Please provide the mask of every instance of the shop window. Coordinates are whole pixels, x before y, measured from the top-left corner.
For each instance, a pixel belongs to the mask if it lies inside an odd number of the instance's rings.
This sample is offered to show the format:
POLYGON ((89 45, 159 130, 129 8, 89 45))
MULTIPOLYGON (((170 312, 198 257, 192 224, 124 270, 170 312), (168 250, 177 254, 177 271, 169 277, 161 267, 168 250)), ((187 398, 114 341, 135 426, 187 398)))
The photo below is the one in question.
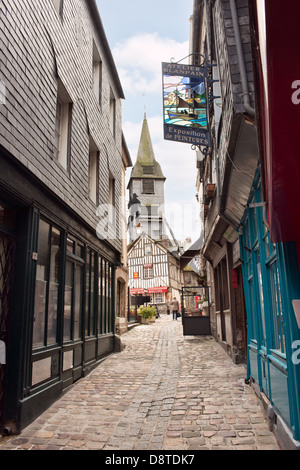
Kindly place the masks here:
POLYGON ((277 261, 275 260, 269 265, 268 269, 269 279, 271 291, 272 313, 272 318, 274 335, 273 336, 274 340, 273 348, 279 350, 284 354, 286 353, 285 336, 284 328, 283 311, 282 305, 281 294, 277 261))
POLYGON ((57 320, 58 298, 60 271, 60 231, 50 225, 44 221, 40 220, 39 228, 35 291, 34 315, 33 334, 33 348, 45 346, 57 343, 57 320))
POLYGON ((76 240, 69 238, 68 237, 67 242, 65 274, 64 308, 63 335, 64 342, 80 339, 82 336, 82 310, 83 290, 84 246, 76 240))
POLYGON ((145 244, 144 249, 144 255, 147 256, 152 254, 152 245, 150 244, 145 244))
POLYGON ((72 103, 71 99, 62 82, 58 78, 57 104, 56 105, 55 131, 54 146, 54 158, 61 164, 63 168, 69 170, 70 148, 71 121, 72 111, 72 103))
POLYGON ((89 337, 95 335, 95 258, 95 254, 92 250, 88 249, 87 251, 86 266, 86 295, 85 299, 86 303, 85 308, 85 336, 89 337))
POLYGON ((271 241, 269 230, 266 225, 261 223, 263 236, 263 245, 265 252, 266 265, 267 277, 270 289, 271 315, 272 333, 272 349, 279 350, 282 354, 286 354, 285 333, 284 328, 283 309, 281 295, 281 290, 278 267, 277 259, 276 244, 271 241))
POLYGON ((99 298, 98 303, 99 307, 98 328, 100 334, 107 334, 113 332, 113 317, 114 313, 113 302, 113 274, 112 265, 100 257, 99 258, 99 280, 98 278, 99 286, 98 290, 99 294, 99 298))
POLYGON ((255 252, 256 262, 256 266, 257 270, 256 275, 258 288, 259 298, 260 302, 258 306, 260 315, 261 325, 261 342, 265 347, 266 345, 266 324, 265 311, 264 292, 262 274, 261 269, 260 254, 258 248, 255 252))

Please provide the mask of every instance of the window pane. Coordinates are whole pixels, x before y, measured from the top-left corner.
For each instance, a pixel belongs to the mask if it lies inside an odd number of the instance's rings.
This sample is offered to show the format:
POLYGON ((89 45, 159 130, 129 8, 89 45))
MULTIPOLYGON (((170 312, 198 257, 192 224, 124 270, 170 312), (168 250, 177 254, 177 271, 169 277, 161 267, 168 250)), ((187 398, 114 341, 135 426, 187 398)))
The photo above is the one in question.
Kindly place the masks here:
POLYGON ((104 307, 102 301, 103 303, 103 294, 104 290, 103 279, 102 265, 102 261, 101 257, 99 257, 98 262, 99 262, 98 281, 98 330, 101 335, 103 331, 103 315, 104 307))
POLYGON ((278 271, 277 263, 276 261, 269 267, 269 272, 271 292, 272 310, 273 321, 274 335, 274 343, 273 347, 280 350, 282 353, 286 353, 285 342, 285 335, 283 323, 283 315, 281 297, 279 278, 278 271))
POLYGON ((113 307, 112 303, 113 299, 112 292, 112 267, 113 266, 109 265, 109 270, 108 275, 109 273, 108 286, 108 296, 109 308, 108 327, 108 332, 111 333, 112 331, 113 320, 112 319, 113 311, 113 307))
POLYGON ((71 350, 63 353, 63 371, 65 371, 73 368, 73 350, 71 350))
POLYGON ((95 257, 94 253, 91 253, 91 274, 90 293, 90 335, 94 335, 95 333, 95 308, 94 310, 95 302, 94 282, 94 257, 95 257))
POLYGON ((56 343, 57 319, 58 294, 59 282, 60 253, 60 232, 52 227, 51 244, 50 273, 49 293, 48 312, 48 325, 47 340, 47 344, 51 344, 56 343))
POLYGON ((266 346, 266 337, 265 318, 264 303, 263 286, 260 261, 259 253, 258 256, 257 271, 258 281, 258 285, 260 301, 260 311, 261 317, 262 337, 262 344, 266 346))
POLYGON ((74 245, 75 245, 74 241, 69 238, 67 238, 67 251, 73 254, 74 254, 74 245))
POLYGON ((39 224, 38 247, 38 255, 36 273, 35 298, 34 313, 33 336, 33 348, 39 347, 44 345, 45 337, 45 320, 46 312, 47 294, 48 272, 49 242, 49 234, 50 226, 41 219, 39 224))
POLYGON ((71 339, 71 323, 72 305, 73 283, 73 263, 70 261, 66 261, 66 273, 65 286, 64 309, 64 328, 63 332, 64 341, 67 341, 71 339))
POLYGON ((81 244, 77 242, 76 247, 76 255, 81 258, 84 259, 84 245, 81 244))
POLYGON ((0 223, 9 227, 13 228, 14 226, 14 218, 15 214, 14 211, 9 208, 5 206, 1 203, 0 206, 0 223))
POLYGON ((105 333, 108 333, 109 329, 109 313, 110 315, 109 306, 109 266, 107 262, 106 264, 106 279, 105 286, 106 304, 106 309, 105 328, 105 333))
POLYGON ((83 267, 77 264, 76 266, 75 273, 75 281, 74 286, 75 290, 74 301, 74 339, 78 339, 82 337, 81 332, 82 319, 81 315, 82 309, 82 281, 83 267))
POLYGON ((90 296, 90 259, 91 253, 89 249, 87 250, 86 267, 86 287, 85 308, 85 336, 89 336, 90 332, 89 318, 90 304, 91 299, 90 296))

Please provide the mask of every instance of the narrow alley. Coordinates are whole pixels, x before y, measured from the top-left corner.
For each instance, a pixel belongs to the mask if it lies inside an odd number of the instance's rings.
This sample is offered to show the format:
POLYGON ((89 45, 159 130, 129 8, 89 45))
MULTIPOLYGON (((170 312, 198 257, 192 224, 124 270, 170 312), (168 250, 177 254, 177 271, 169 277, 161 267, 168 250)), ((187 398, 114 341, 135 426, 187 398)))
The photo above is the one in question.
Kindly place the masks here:
POLYGON ((18 435, 0 438, 0 450, 24 449, 31 450, 174 450, 280 450, 275 438, 268 428, 258 400, 251 387, 244 382, 245 370, 244 365, 235 365, 222 348, 212 337, 183 336, 181 320, 173 321, 171 315, 163 315, 152 324, 138 326, 122 336, 123 350, 108 357, 86 377, 81 379, 45 412, 18 435))

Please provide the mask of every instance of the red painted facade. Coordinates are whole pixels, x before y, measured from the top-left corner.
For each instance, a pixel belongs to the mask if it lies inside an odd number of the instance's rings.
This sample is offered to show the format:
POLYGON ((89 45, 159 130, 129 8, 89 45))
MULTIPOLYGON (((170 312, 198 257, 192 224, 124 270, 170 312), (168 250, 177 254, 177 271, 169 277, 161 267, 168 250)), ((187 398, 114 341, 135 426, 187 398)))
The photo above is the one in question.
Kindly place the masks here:
POLYGON ((300 9, 300 2, 288 0, 283 4, 281 0, 265 0, 266 56, 264 56, 263 35, 259 39, 259 49, 261 57, 260 78, 261 101, 262 137, 264 148, 264 166, 266 195, 271 235, 274 242, 300 241, 300 216, 299 212, 300 196, 300 45, 300 31, 299 27, 300 9), (262 67, 265 59, 266 68, 262 67))

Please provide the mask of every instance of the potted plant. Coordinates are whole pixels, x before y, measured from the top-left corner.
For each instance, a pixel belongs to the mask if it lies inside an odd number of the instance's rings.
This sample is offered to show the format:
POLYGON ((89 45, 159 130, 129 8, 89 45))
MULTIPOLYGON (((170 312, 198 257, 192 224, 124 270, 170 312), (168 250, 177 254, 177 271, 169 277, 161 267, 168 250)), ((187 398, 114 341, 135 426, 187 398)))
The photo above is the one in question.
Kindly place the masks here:
POLYGON ((154 306, 141 306, 138 311, 138 314, 141 318, 141 323, 147 324, 154 319, 155 322, 156 310, 154 306))

